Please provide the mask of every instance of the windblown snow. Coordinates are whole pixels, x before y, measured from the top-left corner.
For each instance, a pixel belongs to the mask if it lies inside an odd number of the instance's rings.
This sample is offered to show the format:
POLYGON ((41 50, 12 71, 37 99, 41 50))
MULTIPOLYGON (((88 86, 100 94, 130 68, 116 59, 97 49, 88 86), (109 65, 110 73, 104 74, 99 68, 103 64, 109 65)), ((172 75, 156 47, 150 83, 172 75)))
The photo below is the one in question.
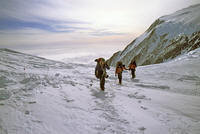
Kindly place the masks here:
POLYGON ((118 85, 117 79, 114 75, 114 68, 108 69, 109 78, 106 79, 105 90, 104 92, 100 90, 99 83, 94 74, 95 63, 91 57, 91 63, 84 64, 75 62, 71 63, 66 60, 65 63, 46 59, 25 54, 6 49, 0 49, 0 134, 81 134, 162 134, 199 134, 200 132, 200 49, 194 50, 171 61, 160 64, 138 67, 136 71, 136 79, 131 80, 129 72, 123 72, 123 78, 122 85, 118 85))

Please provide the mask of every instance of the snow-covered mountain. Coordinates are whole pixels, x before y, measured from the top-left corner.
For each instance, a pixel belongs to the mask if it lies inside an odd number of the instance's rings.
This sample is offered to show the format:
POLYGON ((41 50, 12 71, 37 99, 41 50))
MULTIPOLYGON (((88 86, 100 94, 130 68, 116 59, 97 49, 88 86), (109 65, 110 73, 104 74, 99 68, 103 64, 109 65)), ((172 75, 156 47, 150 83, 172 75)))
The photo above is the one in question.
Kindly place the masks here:
POLYGON ((109 78, 106 80, 105 91, 101 91, 99 87, 99 83, 94 74, 95 62, 83 64, 79 63, 75 63, 76 57, 71 64, 72 58, 65 63, 49 60, 42 58, 21 53, 6 49, 0 49, 0 134, 79 134, 145 134, 199 134, 200 130, 200 96, 200 48, 195 50, 164 63, 138 67, 136 73, 136 79, 132 80, 128 72, 123 73, 122 85, 118 85, 117 79, 114 75, 114 68, 108 71, 109 78))
POLYGON ((158 63, 161 63, 167 60, 172 59, 182 54, 190 51, 200 47, 200 4, 198 4, 181 10, 169 15, 161 17, 154 22, 144 33, 129 44, 123 51, 119 51, 114 54, 108 61, 109 65, 115 66, 117 61, 123 61, 126 65, 129 64, 132 59, 135 59, 139 65, 146 65, 158 63))

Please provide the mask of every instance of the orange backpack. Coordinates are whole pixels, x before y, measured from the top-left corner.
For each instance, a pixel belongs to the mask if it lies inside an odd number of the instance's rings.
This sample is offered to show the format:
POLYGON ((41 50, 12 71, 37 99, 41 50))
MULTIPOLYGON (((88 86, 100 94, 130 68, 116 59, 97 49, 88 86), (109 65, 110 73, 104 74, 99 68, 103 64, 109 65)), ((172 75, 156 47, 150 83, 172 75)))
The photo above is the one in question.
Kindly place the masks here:
POLYGON ((136 65, 132 64, 130 64, 129 68, 131 69, 135 69, 136 67, 136 65))
POLYGON ((117 74, 122 72, 124 70, 120 67, 118 67, 117 66, 116 71, 117 74))

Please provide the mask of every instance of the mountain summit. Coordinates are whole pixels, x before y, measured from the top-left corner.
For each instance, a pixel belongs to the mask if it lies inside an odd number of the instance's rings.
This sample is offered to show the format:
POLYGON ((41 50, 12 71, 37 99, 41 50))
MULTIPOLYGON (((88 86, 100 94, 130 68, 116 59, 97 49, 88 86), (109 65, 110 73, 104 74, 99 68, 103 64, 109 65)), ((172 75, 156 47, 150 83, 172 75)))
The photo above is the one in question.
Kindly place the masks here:
POLYGON ((167 60, 172 59, 184 53, 188 53, 190 51, 200 47, 200 3, 181 10, 169 15, 161 17, 154 22, 143 34, 134 40, 122 51, 117 52, 108 60, 108 64, 115 66, 117 61, 123 61, 126 65, 129 64, 132 59, 135 59, 138 65, 147 65, 152 64, 161 63, 167 60))

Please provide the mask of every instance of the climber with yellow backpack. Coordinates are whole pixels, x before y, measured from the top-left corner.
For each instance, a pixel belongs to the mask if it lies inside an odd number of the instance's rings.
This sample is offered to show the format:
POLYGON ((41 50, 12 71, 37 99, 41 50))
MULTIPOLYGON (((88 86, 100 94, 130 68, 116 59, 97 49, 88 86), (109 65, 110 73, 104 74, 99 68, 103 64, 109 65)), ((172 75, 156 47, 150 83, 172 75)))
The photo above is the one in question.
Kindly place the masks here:
POLYGON ((110 68, 104 58, 99 58, 94 60, 96 61, 94 62, 97 62, 95 69, 95 75, 100 81, 100 86, 101 90, 103 90, 104 92, 105 86, 104 88, 105 82, 105 78, 108 78, 108 76, 106 72, 106 69, 110 69, 110 68))

